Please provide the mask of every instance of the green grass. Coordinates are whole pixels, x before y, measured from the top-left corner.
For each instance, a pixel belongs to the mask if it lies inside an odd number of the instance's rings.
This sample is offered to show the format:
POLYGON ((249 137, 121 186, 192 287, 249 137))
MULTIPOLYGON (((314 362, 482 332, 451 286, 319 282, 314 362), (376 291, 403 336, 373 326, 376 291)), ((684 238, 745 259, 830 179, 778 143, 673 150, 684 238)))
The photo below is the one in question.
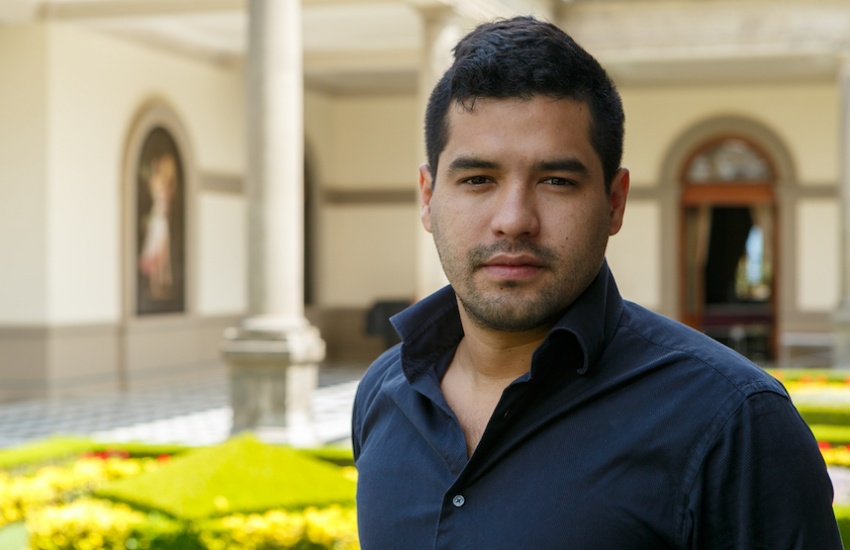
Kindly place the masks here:
POLYGON ((64 437, 54 437, 7 449, 0 450, 0 469, 9 469, 31 464, 47 462, 70 457, 91 450, 92 442, 84 438, 64 437))
POLYGON ((158 510, 174 517, 188 520, 219 516, 237 512, 259 512, 275 508, 298 509, 308 506, 324 506, 336 503, 354 505, 355 482, 345 477, 339 467, 290 448, 265 445, 248 436, 243 436, 229 441, 219 446, 195 451, 174 459, 166 466, 158 470, 114 482, 95 492, 97 496, 124 502, 142 509, 158 510))
POLYGON ((794 381, 802 379, 819 380, 826 380, 836 382, 842 382, 850 378, 850 369, 828 368, 796 368, 792 369, 778 368, 767 368, 766 371, 776 377, 783 381, 794 381))

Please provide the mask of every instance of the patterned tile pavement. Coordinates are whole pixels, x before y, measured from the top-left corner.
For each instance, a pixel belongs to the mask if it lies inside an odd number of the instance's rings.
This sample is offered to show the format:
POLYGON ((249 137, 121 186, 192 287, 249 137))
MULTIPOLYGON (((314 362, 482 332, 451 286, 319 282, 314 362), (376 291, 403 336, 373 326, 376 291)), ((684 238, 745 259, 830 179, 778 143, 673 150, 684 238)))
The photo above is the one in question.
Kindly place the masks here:
MULTIPOLYGON (((229 386, 225 369, 218 369, 171 387, 111 395, 0 403, 0 449, 53 435, 83 435, 104 441, 140 441, 154 443, 177 443, 189 445, 210 445, 228 438, 231 426, 232 414, 229 402, 229 386)), ((345 443, 350 436, 350 413, 355 389, 366 365, 321 365, 318 387, 313 400, 313 411, 316 431, 321 441, 345 443)))

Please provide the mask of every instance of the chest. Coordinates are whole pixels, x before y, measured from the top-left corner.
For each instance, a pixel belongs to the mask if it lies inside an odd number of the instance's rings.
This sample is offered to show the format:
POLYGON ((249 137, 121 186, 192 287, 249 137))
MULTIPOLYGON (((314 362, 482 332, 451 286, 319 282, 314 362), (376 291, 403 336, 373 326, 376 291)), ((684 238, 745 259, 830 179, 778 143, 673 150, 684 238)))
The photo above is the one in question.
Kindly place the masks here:
POLYGON ((463 433, 467 449, 467 455, 471 456, 478 445, 492 416, 501 396, 502 389, 488 391, 476 391, 469 387, 457 384, 453 385, 449 380, 444 380, 442 388, 447 404, 453 412, 463 433))
POLYGON ((436 412, 431 416, 381 415, 382 427, 374 426, 359 457, 358 507, 363 548, 391 548, 404 539, 409 548, 570 549, 604 548, 661 549, 672 547, 676 528, 680 459, 653 443, 652 433, 633 418, 616 419, 564 408, 544 421, 527 423, 528 415, 540 417, 540 408, 518 413, 516 420, 505 414, 510 408, 498 402, 481 446, 467 461, 464 435, 450 416, 436 412))

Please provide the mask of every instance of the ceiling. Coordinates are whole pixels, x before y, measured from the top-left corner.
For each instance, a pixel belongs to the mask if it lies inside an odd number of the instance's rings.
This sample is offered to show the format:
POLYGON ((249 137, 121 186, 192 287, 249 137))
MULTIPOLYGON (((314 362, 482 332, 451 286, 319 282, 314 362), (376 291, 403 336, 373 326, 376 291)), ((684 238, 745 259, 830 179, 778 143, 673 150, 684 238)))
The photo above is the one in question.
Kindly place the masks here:
MULTIPOLYGON (((387 93, 412 92, 416 87, 422 32, 419 13, 407 3, 391 0, 305 0, 302 4, 305 79, 308 86, 333 93, 354 93, 381 90, 387 93)), ((247 42, 247 0, 0 0, 0 24, 11 24, 43 19, 56 20, 84 26, 156 47, 225 65, 242 65, 247 42)))
MULTIPOLYGON (((567 30, 597 55, 618 83, 634 84, 732 82, 771 82, 793 79, 834 79, 841 64, 834 45, 850 36, 850 10, 833 1, 831 11, 800 8, 809 4, 788 2, 782 4, 749 2, 622 0, 618 3, 601 0, 561 0, 570 11, 564 22, 574 25, 567 30)), ((338 94, 376 93, 413 93, 416 89, 423 39, 422 17, 414 6, 418 0, 302 0, 305 82, 308 87, 338 94)), ((76 24, 219 64, 240 66, 246 46, 248 0, 0 0, 0 25, 47 19, 76 24)), ((536 0, 479 0, 503 6, 536 0)), ((467 0, 434 0, 459 4, 467 0)))

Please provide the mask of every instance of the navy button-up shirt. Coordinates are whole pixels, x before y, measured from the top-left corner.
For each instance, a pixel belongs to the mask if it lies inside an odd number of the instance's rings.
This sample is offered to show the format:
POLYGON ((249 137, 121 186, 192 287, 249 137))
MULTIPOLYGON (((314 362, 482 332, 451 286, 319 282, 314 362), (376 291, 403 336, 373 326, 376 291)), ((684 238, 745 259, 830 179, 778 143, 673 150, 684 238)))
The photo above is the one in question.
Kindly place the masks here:
POLYGON ((392 319, 404 343, 386 352, 369 368, 358 389, 353 414, 353 444, 359 476, 357 500, 361 544, 364 549, 519 549, 636 550, 689 549, 838 550, 842 547, 832 510, 832 487, 817 445, 780 383, 737 354, 701 334, 621 299, 606 265, 591 285, 563 316, 533 355, 530 370, 505 390, 473 455, 468 458, 464 435, 439 386, 463 333, 453 290, 448 286, 392 319))

